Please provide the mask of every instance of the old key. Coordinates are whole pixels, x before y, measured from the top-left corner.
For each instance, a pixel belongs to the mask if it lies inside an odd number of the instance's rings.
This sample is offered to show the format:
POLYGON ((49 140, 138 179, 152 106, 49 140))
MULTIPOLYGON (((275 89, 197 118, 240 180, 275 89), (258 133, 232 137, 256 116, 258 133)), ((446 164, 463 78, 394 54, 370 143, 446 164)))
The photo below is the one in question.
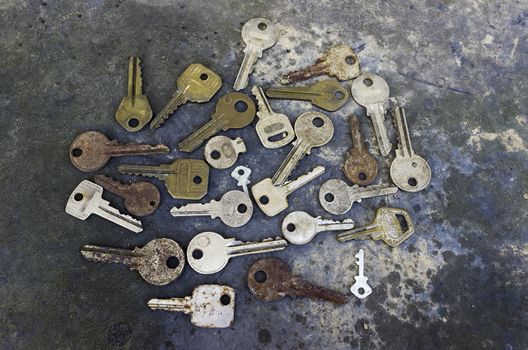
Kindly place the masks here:
POLYGON ((226 136, 218 135, 211 138, 206 144, 204 148, 204 157, 208 164, 214 168, 219 169, 226 169, 235 164, 240 153, 245 153, 247 150, 243 139, 239 137, 232 139, 226 136))
POLYGON ((281 228, 283 236, 292 244, 300 245, 308 243, 319 233, 326 231, 348 230, 353 228, 355 224, 352 219, 346 219, 342 221, 337 221, 326 219, 322 219, 320 216, 314 217, 303 211, 295 211, 288 214, 283 220, 281 228))
POLYGON ((354 114, 349 117, 350 130, 352 138, 352 146, 349 150, 343 166, 343 170, 347 178, 353 183, 363 186, 370 184, 376 177, 378 170, 378 165, 376 160, 368 151, 363 142, 363 139, 359 127, 359 120, 354 114))

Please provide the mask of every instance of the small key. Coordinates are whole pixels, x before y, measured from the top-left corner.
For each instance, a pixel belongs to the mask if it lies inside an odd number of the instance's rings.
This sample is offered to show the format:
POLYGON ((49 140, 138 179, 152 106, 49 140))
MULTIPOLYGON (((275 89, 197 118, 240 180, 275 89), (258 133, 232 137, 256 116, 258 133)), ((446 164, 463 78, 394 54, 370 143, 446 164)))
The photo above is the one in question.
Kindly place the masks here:
POLYGON ((329 111, 337 111, 349 100, 349 93, 339 82, 334 79, 330 79, 328 80, 324 80, 305 86, 298 86, 276 87, 267 89, 265 94, 269 97, 283 99, 309 101, 314 105, 329 111))
POLYGON ((151 240, 142 248, 137 247, 132 250, 126 249, 120 249, 91 245, 85 245, 81 250, 82 255, 88 260, 93 262, 114 263, 126 264, 131 270, 137 270, 143 279, 147 282, 154 285, 165 285, 177 279, 181 274, 185 265, 185 255, 178 243, 170 239, 164 238, 151 240))
POLYGON ((275 186, 284 184, 287 179, 300 160, 307 154, 310 154, 312 148, 323 146, 331 140, 333 136, 334 130, 333 124, 327 116, 319 112, 305 112, 298 117, 295 123, 295 127, 296 139, 293 143, 293 147, 276 172, 271 180, 275 186))
POLYGON ((194 237, 190 242, 187 249, 187 259, 191 267, 197 272, 203 274, 212 274, 221 271, 226 265, 230 258, 240 256, 252 254, 265 253, 282 250, 287 247, 287 241, 281 238, 269 238, 259 242, 245 242, 239 241, 234 238, 225 238, 214 232, 202 232, 194 237))
POLYGON ((338 304, 345 304, 347 301, 347 295, 333 291, 323 287, 315 285, 297 276, 293 275, 286 263, 279 259, 275 258, 263 258, 255 262, 250 268, 247 275, 247 281, 249 289, 256 298, 263 301, 273 301, 281 299, 286 296, 295 297, 306 297, 325 300, 338 304))
POLYGON ((392 208, 382 207, 377 209, 375 217, 372 223, 368 225, 339 233, 336 237, 338 241, 343 242, 358 239, 362 240, 365 239, 382 240, 391 247, 396 247, 404 241, 414 233, 414 227, 412 219, 410 215, 406 210, 398 208, 392 208))
POLYGON ((273 111, 261 87, 255 85, 252 89, 252 94, 256 97, 258 104, 258 112, 256 113, 259 118, 255 126, 256 131, 263 146, 270 149, 279 148, 284 146, 292 141, 295 136, 293 127, 289 119, 285 114, 277 113, 273 111))
POLYGON ((243 139, 239 137, 232 139, 226 136, 219 135, 212 138, 206 143, 204 150, 204 156, 208 164, 214 168, 219 169, 226 169, 234 165, 237 160, 240 153, 245 153, 247 150, 243 139))
POLYGON ((352 138, 352 146, 349 150, 347 156, 343 165, 343 169, 346 176, 351 182, 363 186, 365 186, 371 183, 377 175, 378 169, 378 165, 376 160, 368 151, 364 144, 362 136, 359 127, 359 120, 355 115, 351 115, 349 118, 350 129, 352 138))
POLYGON ((391 165, 390 170, 390 175, 393 182, 402 190, 410 192, 417 192, 422 190, 429 185, 431 178, 431 168, 425 159, 414 153, 411 143, 410 136, 404 109, 398 106, 394 111, 393 116, 397 127, 399 138, 399 147, 395 150, 396 156, 391 165))
POLYGON ((295 180, 284 183, 283 185, 275 186, 270 178, 265 178, 251 188, 252 194, 261 210, 268 216, 272 217, 278 214, 288 208, 288 196, 294 191, 323 174, 325 172, 325 168, 321 166, 317 166, 313 170, 306 174, 301 176, 295 180))
POLYGON ((367 282, 368 278, 364 276, 364 252, 361 248, 358 253, 354 256, 357 260, 355 262, 359 268, 359 275, 354 277, 356 282, 351 286, 350 291, 357 297, 361 299, 365 298, 372 293, 372 289, 367 282))
POLYGON ((231 227, 240 227, 246 224, 251 219, 253 212, 253 205, 249 196, 241 191, 233 190, 224 194, 219 201, 213 200, 207 203, 190 203, 179 207, 173 207, 170 211, 171 215, 175 217, 188 216, 209 216, 212 218, 220 218, 223 223, 231 227))
POLYGON ((116 112, 115 117, 118 123, 129 132, 136 132, 142 129, 152 118, 153 113, 147 98, 142 92, 142 76, 140 64, 140 59, 137 57, 130 57, 128 63, 128 91, 127 96, 123 98, 116 112))
POLYGON ((331 48, 324 52, 321 58, 317 59, 316 63, 303 69, 291 72, 285 75, 281 79, 281 84, 287 84, 293 82, 305 80, 318 76, 325 75, 331 76, 343 81, 352 79, 356 77, 360 74, 360 68, 359 61, 354 51, 350 46, 343 44, 331 48))
POLYGON ((180 298, 160 299, 150 299, 147 304, 150 309, 184 313, 191 316, 191 323, 196 326, 207 328, 226 328, 232 326, 234 319, 235 295, 235 290, 231 287, 224 285, 200 285, 194 288, 192 296, 180 298))
POLYGON ((171 99, 168 104, 164 107, 152 121, 149 127, 153 130, 159 128, 171 114, 173 114, 179 106, 189 101, 199 103, 208 102, 216 93, 220 88, 222 84, 222 80, 220 76, 213 71, 201 64, 190 64, 177 80, 177 91, 173 94, 171 99))
POLYGON ((179 145, 179 150, 183 152, 191 152, 198 148, 203 142, 222 130, 226 131, 230 129, 240 129, 250 124, 254 119, 256 108, 250 97, 241 93, 233 92, 225 95, 217 102, 215 113, 211 116, 211 120, 185 139, 179 145))
POLYGON ((143 231, 142 222, 130 216, 121 213, 110 205, 110 203, 102 198, 103 188, 96 184, 87 180, 83 180, 75 189, 69 197, 65 210, 69 214, 81 220, 86 220, 91 214, 95 214, 119 225, 127 229, 137 233, 143 231))
POLYGON ((248 168, 243 166, 237 166, 231 173, 231 177, 238 181, 236 186, 239 186, 243 188, 244 193, 246 193, 249 197, 248 187, 246 187, 250 184, 249 177, 252 171, 248 168))
POLYGON ((165 145, 161 144, 154 146, 143 144, 121 144, 116 140, 111 141, 102 133, 95 131, 89 131, 81 134, 75 138, 70 146, 70 159, 74 166, 80 170, 86 172, 91 172, 99 170, 108 162, 111 157, 143 155, 167 153, 171 150, 165 145))
POLYGON ((366 114, 371 117, 380 152, 383 156, 387 156, 390 152, 392 145, 389 140, 384 122, 386 110, 383 105, 387 102, 390 94, 389 87, 385 80, 378 75, 368 72, 361 75, 352 83, 351 90, 354 100, 359 104, 366 108, 366 114))
POLYGON ((279 31, 275 24, 267 19, 261 18, 254 18, 245 23, 242 29, 241 35, 246 46, 244 50, 244 57, 232 89, 238 91, 244 88, 248 85, 249 75, 252 71, 255 63, 262 55, 263 51, 273 46, 277 42, 279 35, 279 31))
POLYGON ((398 193, 398 188, 394 186, 380 185, 373 185, 365 187, 360 187, 357 185, 350 186, 340 179, 329 179, 321 187, 319 193, 319 200, 323 208, 328 212, 335 215, 340 215, 348 212, 351 208, 354 202, 359 202, 363 199, 398 193))
POLYGON ((353 228, 355 224, 353 220, 349 219, 346 219, 342 221, 338 221, 323 219, 320 216, 314 217, 303 211, 295 211, 288 214, 284 219, 282 223, 282 234, 290 243, 298 245, 309 243, 314 238, 316 234, 325 231, 348 230, 353 228))

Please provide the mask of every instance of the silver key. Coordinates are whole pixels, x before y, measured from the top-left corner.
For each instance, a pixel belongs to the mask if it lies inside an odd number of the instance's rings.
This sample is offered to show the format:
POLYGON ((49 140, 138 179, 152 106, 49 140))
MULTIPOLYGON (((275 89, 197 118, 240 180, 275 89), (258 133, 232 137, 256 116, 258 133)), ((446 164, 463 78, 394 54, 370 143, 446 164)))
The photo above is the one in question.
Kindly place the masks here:
POLYGON ((216 136, 210 139, 205 146, 204 151, 204 157, 208 164, 217 169, 226 169, 234 165, 237 160, 240 153, 245 153, 247 149, 243 139, 239 137, 231 140, 228 136, 216 136))
POLYGON ((431 168, 425 159, 414 153, 411 143, 410 134, 407 123, 404 109, 400 107, 396 107, 393 114, 398 131, 399 139, 399 147, 395 150, 396 156, 391 165, 390 170, 390 175, 393 182, 402 190, 409 192, 417 192, 422 190, 429 185, 431 178, 431 168))
POLYGON ((244 58, 241 65, 233 87, 236 92, 248 86, 249 76, 258 58, 262 57, 262 51, 271 47, 277 42, 279 35, 279 31, 275 24, 267 19, 261 18, 254 18, 245 23, 242 29, 242 38, 246 46, 244 50, 244 58))
POLYGON ((350 288, 351 292, 357 297, 362 299, 366 297, 372 293, 371 287, 367 283, 368 278, 364 276, 364 252, 361 248, 358 253, 354 256, 357 260, 355 262, 359 268, 359 275, 354 277, 356 281, 350 288))
POLYGON ((334 126, 330 119, 322 113, 318 112, 305 112, 298 117, 295 123, 295 133, 297 138, 293 143, 293 147, 274 175, 272 181, 274 185, 282 185, 287 179, 300 160, 307 154, 310 154, 312 148, 323 146, 332 139, 334 131, 334 126))
POLYGON ((242 187, 243 191, 249 196, 248 187, 246 187, 250 184, 249 177, 252 171, 248 167, 242 166, 237 166, 231 173, 231 177, 237 180, 237 186, 238 186, 242 187))
POLYGON ((363 199, 397 193, 398 192, 398 188, 394 186, 380 185, 373 185, 365 187, 361 187, 357 185, 350 186, 340 179, 330 179, 321 186, 319 193, 319 200, 324 209, 331 214, 338 215, 348 212, 352 206, 354 202, 359 202, 363 199))
POLYGON ((155 310, 161 310, 173 312, 180 312, 191 315, 191 323, 196 326, 207 328, 226 328, 231 326, 234 320, 235 292, 232 287, 224 285, 201 285, 194 288, 192 296, 179 298, 161 299, 150 299, 147 304, 150 309, 155 310))
POLYGON ((287 246, 287 241, 281 238, 269 238, 259 242, 245 242, 239 241, 234 238, 225 238, 214 232, 202 232, 194 237, 190 242, 187 249, 187 259, 191 267, 197 272, 203 274, 212 274, 221 271, 226 265, 231 257, 235 257, 252 254, 272 252, 285 249, 287 246))
POLYGON ((288 214, 284 219, 282 223, 282 234, 291 244, 301 245, 310 242, 318 232, 328 231, 347 230, 354 228, 355 222, 349 218, 342 221, 338 221, 323 219, 320 216, 314 217, 303 211, 295 211, 288 214))
POLYGON ((142 222, 130 216, 121 213, 110 205, 110 203, 102 198, 103 188, 96 184, 87 180, 83 180, 75 189, 69 197, 65 210, 69 214, 82 220, 86 220, 91 214, 95 214, 119 225, 127 229, 137 233, 143 231, 142 222))
POLYGON ((387 156, 390 152, 392 145, 389 140, 384 122, 386 110, 385 111, 384 105, 388 100, 390 93, 389 87, 386 81, 378 75, 368 72, 366 72, 357 77, 352 84, 351 88, 352 96, 356 102, 366 108, 367 115, 371 117, 380 152, 383 156, 387 156))
POLYGON ((178 208, 174 206, 170 211, 171 215, 175 217, 186 216, 209 216, 213 219, 219 217, 223 223, 231 227, 239 227, 245 225, 250 219, 253 213, 253 205, 249 196, 241 191, 233 190, 224 194, 219 201, 213 200, 207 203, 189 203, 178 208))

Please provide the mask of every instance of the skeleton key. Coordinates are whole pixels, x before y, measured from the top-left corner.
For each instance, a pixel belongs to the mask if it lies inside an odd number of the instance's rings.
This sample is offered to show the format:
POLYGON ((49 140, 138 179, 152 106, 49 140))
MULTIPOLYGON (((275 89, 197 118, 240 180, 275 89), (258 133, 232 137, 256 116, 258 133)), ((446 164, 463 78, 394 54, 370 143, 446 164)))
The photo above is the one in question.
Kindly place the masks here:
POLYGON ((395 120, 399 137, 399 145, 395 152, 396 156, 391 165, 390 170, 390 175, 393 182, 402 190, 410 192, 417 192, 422 190, 429 185, 431 178, 431 170, 429 165, 425 159, 414 153, 411 143, 410 137, 410 133, 408 128, 404 109, 398 106, 394 111, 393 116, 395 120))
POLYGON ((239 137, 232 139, 226 136, 219 135, 212 138, 206 143, 204 150, 204 156, 208 164, 214 168, 219 169, 226 169, 234 165, 237 160, 240 153, 245 153, 247 149, 243 139, 239 137))
POLYGON ((307 154, 310 154, 312 148, 322 146, 329 142, 333 137, 334 129, 333 124, 327 116, 319 112, 305 112, 298 117, 295 123, 295 133, 297 138, 293 143, 293 147, 274 175, 272 181, 274 185, 283 185, 300 160, 307 154))
POLYGON ((173 95, 169 102, 158 114, 151 122, 150 127, 153 130, 159 128, 171 114, 173 114, 179 106, 189 101, 199 103, 208 102, 216 93, 220 88, 222 84, 222 80, 220 76, 208 68, 201 64, 190 64, 177 80, 177 90, 173 95))
POLYGON ((325 300, 344 305, 347 301, 347 296, 341 293, 330 290, 313 284, 297 276, 293 275, 286 263, 279 259, 273 258, 263 258, 255 262, 250 268, 247 275, 247 280, 248 286, 252 294, 258 299, 264 301, 273 301, 281 299, 287 295, 291 297, 306 297, 325 300))
POLYGON ((251 219, 253 212, 253 205, 249 196, 241 191, 233 190, 224 194, 219 201, 213 200, 207 203, 189 203, 178 208, 174 206, 170 211, 171 215, 175 217, 188 216, 209 216, 212 218, 220 218, 223 223, 231 227, 240 227, 246 224, 251 219))
POLYGON ((367 282, 368 278, 364 276, 364 252, 361 248, 358 253, 354 256, 357 260, 354 262, 358 265, 359 271, 358 276, 355 276, 354 278, 356 282, 352 285, 350 289, 353 294, 357 297, 361 299, 365 298, 372 293, 372 289, 367 282))
POLYGON ((181 298, 159 299, 150 299, 147 304, 150 309, 155 310, 161 310, 173 312, 180 312, 191 315, 191 323, 197 327, 212 328, 226 328, 231 326, 234 320, 235 290, 229 286, 223 285, 201 285, 194 288, 192 295, 181 298))
POLYGON ((137 270, 143 279, 147 282, 154 285, 165 285, 177 279, 181 274, 185 265, 185 255, 178 243, 170 239, 164 238, 151 240, 142 248, 137 247, 132 250, 126 249, 120 249, 90 245, 85 245, 81 250, 82 255, 88 260, 93 262, 114 263, 119 263, 127 265, 132 270, 137 270))
POLYGON ((245 242, 239 241, 234 238, 225 238, 214 232, 202 232, 194 237, 190 242, 187 249, 187 259, 191 267, 197 272, 201 274, 212 274, 221 271, 226 265, 230 258, 240 256, 252 254, 265 253, 282 250, 287 247, 287 241, 281 238, 269 238, 259 242, 245 242))
POLYGON ((277 42, 279 35, 279 31, 275 24, 268 20, 263 18, 254 18, 245 23, 242 29, 241 35, 246 46, 244 50, 244 57, 234 84, 232 88, 236 91, 243 89, 248 85, 249 76, 258 58, 262 57, 262 52, 271 47, 277 42))
POLYGON ((406 210, 398 208, 392 208, 382 207, 377 209, 375 217, 372 223, 368 225, 339 233, 336 237, 338 241, 343 242, 358 239, 365 239, 382 240, 391 247, 396 247, 404 241, 414 233, 414 227, 412 219, 410 215, 406 210))
POLYGON ((347 156, 343 165, 343 169, 346 176, 351 182, 363 186, 365 186, 371 183, 376 177, 378 170, 378 165, 376 160, 368 151, 363 142, 363 139, 359 127, 359 120, 355 115, 351 115, 349 118, 350 129, 352 137, 352 146, 349 150, 347 156))
POLYGON ((349 45, 342 44, 329 49, 318 59, 314 65, 307 67, 303 69, 291 72, 283 76, 281 80, 281 84, 287 84, 293 82, 305 80, 318 76, 323 75, 333 76, 342 81, 352 79, 356 77, 360 74, 360 68, 359 61, 354 51, 349 45))
POLYGON ((211 120, 185 139, 179 145, 179 150, 183 152, 191 152, 198 148, 203 142, 221 130, 226 131, 230 129, 237 129, 242 128, 250 124, 255 117, 256 108, 250 97, 241 93, 233 92, 225 95, 217 102, 215 113, 211 116, 211 120))
POLYGON ((282 223, 282 234, 290 243, 298 245, 309 243, 314 238, 317 233, 325 231, 348 230, 353 228, 355 224, 353 220, 349 219, 340 222, 338 221, 323 219, 320 216, 314 217, 303 211, 295 211, 288 214, 284 219, 282 223))
POLYGON ((249 177, 252 171, 248 168, 243 166, 237 166, 231 173, 231 177, 238 181, 236 186, 239 186, 243 188, 244 192, 245 193, 249 196, 248 188, 247 185, 250 184, 249 177))
POLYGON ((104 134, 96 131, 90 131, 80 134, 75 138, 70 146, 70 159, 75 167, 84 172, 91 172, 99 170, 108 162, 111 157, 124 156, 146 155, 160 153, 167 153, 171 150, 165 145, 161 144, 154 146, 143 144, 121 144, 114 140, 110 141, 104 134))
POLYGON ((143 231, 142 222, 130 216, 121 213, 110 205, 110 203, 102 198, 103 188, 96 184, 87 180, 83 180, 74 190, 70 196, 65 209, 67 213, 82 220, 86 220, 91 214, 95 214, 136 233, 143 231))

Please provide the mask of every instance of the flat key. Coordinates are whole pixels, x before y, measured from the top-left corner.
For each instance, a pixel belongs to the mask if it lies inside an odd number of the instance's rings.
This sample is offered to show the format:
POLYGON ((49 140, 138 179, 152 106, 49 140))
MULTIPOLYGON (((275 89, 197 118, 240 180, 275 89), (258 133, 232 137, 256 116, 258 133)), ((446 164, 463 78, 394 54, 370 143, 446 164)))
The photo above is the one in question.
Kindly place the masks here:
POLYGON ((226 265, 230 258, 240 256, 252 254, 265 253, 282 250, 287 247, 287 241, 281 238, 269 238, 259 242, 245 242, 239 241, 234 238, 225 238, 214 232, 204 232, 195 236, 190 242, 187 249, 187 259, 191 267, 197 272, 203 274, 212 274, 221 271, 226 265))
POLYGON ((226 136, 219 135, 210 139, 206 144, 204 150, 204 157, 208 164, 214 168, 219 169, 226 169, 234 165, 236 162, 240 153, 245 153, 247 150, 243 139, 239 137, 232 139, 226 136))
POLYGON ((349 117, 350 130, 352 138, 352 146, 349 150, 343 165, 343 170, 347 178, 353 183, 363 186, 370 184, 376 178, 378 171, 378 164, 376 160, 368 151, 363 141, 359 126, 359 120, 354 114, 349 117))
POLYGON ((111 157, 126 156, 157 154, 166 154, 171 150, 165 145, 161 144, 154 146, 143 144, 121 144, 116 140, 111 141, 103 134, 97 131, 89 131, 81 134, 75 138, 70 146, 70 159, 73 165, 78 169, 84 172, 91 172, 99 170, 108 162, 111 157))
POLYGON ((292 244, 300 245, 308 243, 314 238, 316 234, 325 231, 349 230, 353 228, 355 224, 353 220, 349 219, 346 219, 342 221, 338 221, 323 219, 320 216, 314 217, 303 211, 295 211, 288 214, 284 219, 281 227, 283 236, 292 244))
POLYGON ((198 148, 205 141, 222 130, 226 131, 230 129, 240 129, 250 124, 253 120, 255 116, 256 108, 250 97, 241 93, 233 92, 225 95, 218 101, 215 112, 211 117, 212 119, 184 140, 179 145, 179 150, 183 152, 191 152, 198 148))
POLYGON ((154 285, 165 285, 177 279, 181 274, 185 265, 185 255, 178 243, 170 239, 164 238, 151 240, 143 247, 139 248, 137 247, 132 250, 126 249, 120 249, 91 245, 85 245, 81 250, 82 255, 88 260, 93 262, 114 263, 124 264, 132 270, 137 270, 143 279, 147 282, 154 285))
POLYGON ((263 301, 273 301, 281 299, 286 296, 295 297, 306 297, 325 300, 338 304, 344 304, 348 301, 346 295, 311 283, 297 276, 293 275, 286 263, 281 260, 274 258, 263 258, 255 262, 250 268, 247 275, 247 281, 249 289, 256 298, 263 301))
POLYGON ((220 76, 210 69, 201 64, 194 63, 188 66, 177 80, 177 91, 173 94, 171 99, 168 103, 151 122, 150 127, 153 130, 159 128, 171 114, 173 114, 179 106, 189 101, 199 103, 208 102, 216 93, 220 88, 222 84, 222 80, 220 76))
POLYGON ((96 184, 87 180, 83 180, 74 190, 69 197, 65 210, 69 214, 81 220, 86 220, 91 214, 95 214, 136 233, 143 231, 142 222, 130 216, 121 213, 110 205, 110 203, 102 198, 103 188, 96 184))
POLYGON ((352 285, 350 289, 353 294, 357 297, 361 299, 365 298, 372 293, 371 287, 367 284, 368 278, 364 274, 364 250, 360 249, 358 253, 355 255, 356 261, 354 262, 358 265, 359 271, 358 276, 355 276, 354 278, 356 282, 352 285))
POLYGON ((330 119, 322 113, 318 112, 305 112, 298 117, 295 123, 295 127, 296 139, 293 143, 293 147, 274 175, 272 181, 274 185, 283 185, 300 160, 314 148, 323 146, 332 139, 334 131, 334 126, 330 119))
POLYGON ((277 42, 279 35, 279 31, 275 24, 267 19, 261 18, 254 18, 245 23, 242 29, 241 35, 246 46, 244 50, 244 57, 232 89, 239 91, 247 86, 249 81, 249 75, 252 71, 255 63, 262 55, 263 51, 273 46, 277 42))
POLYGON ((237 166, 231 173, 231 177, 237 180, 237 186, 240 186, 247 195, 249 195, 248 188, 247 186, 250 184, 249 177, 252 171, 247 167, 241 166, 237 166))

